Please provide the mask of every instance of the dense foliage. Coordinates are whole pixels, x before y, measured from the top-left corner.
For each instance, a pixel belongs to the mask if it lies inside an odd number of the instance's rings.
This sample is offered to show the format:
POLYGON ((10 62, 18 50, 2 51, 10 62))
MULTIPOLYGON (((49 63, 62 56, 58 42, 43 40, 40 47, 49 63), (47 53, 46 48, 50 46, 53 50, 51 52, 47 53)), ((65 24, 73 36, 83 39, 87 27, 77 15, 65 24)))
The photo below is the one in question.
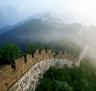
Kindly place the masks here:
POLYGON ((76 68, 78 67, 70 68, 56 68, 54 67, 49 69, 44 75, 43 80, 42 78, 41 82, 36 91, 96 91, 96 68, 94 68, 88 60, 86 60, 82 62, 80 66, 81 67, 76 68))
POLYGON ((39 49, 39 53, 41 53, 41 50, 44 49, 45 49, 47 53, 47 50, 51 49, 53 53, 54 51, 55 53, 54 58, 58 53, 60 51, 65 52, 65 50, 68 54, 69 53, 75 57, 78 57, 79 53, 79 50, 77 50, 73 48, 71 48, 67 46, 63 46, 63 48, 56 47, 48 44, 33 44, 35 43, 31 44, 29 42, 28 46, 29 45, 27 50, 25 51, 24 51, 25 50, 20 49, 18 45, 12 44, 8 43, 10 44, 5 44, 4 46, 0 48, 0 65, 4 64, 2 65, 8 64, 13 61, 21 55, 24 55, 25 59, 26 57, 27 52, 28 53, 32 55, 33 58, 34 56, 34 54, 37 49, 39 49), (22 50, 22 53, 21 54, 21 50, 22 50))
POLYGON ((18 46, 14 44, 7 44, 1 48, 0 49, 0 58, 2 62, 3 63, 7 63, 14 60, 20 56, 21 54, 21 52, 18 46))

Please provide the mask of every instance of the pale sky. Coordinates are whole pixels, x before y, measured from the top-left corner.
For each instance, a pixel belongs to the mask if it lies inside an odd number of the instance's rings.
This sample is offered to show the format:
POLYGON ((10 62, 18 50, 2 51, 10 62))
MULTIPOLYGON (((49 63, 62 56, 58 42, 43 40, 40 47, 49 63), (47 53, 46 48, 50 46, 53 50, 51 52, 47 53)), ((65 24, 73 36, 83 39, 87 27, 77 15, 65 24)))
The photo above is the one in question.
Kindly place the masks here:
POLYGON ((96 0, 0 0, 0 21, 1 19, 0 24, 1 26, 5 24, 5 25, 10 24, 17 23, 17 22, 26 18, 29 16, 30 16, 38 12, 53 11, 58 13, 62 13, 62 17, 63 15, 65 19, 65 15, 67 16, 68 14, 68 16, 66 20, 71 23, 72 22, 78 22, 82 23, 86 25, 96 25, 96 0))

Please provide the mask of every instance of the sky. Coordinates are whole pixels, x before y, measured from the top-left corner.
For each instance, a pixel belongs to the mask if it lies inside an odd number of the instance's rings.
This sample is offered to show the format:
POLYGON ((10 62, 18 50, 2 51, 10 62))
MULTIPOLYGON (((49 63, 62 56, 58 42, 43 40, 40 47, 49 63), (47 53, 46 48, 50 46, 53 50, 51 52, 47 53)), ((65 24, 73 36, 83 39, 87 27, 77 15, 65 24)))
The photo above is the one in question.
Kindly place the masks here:
POLYGON ((36 13, 41 12, 52 11, 56 12, 60 14, 63 20, 64 21, 70 23, 78 22, 89 26, 90 25, 96 25, 96 0, 0 0, 0 28, 6 26, 10 25, 14 24, 13 25, 29 17, 30 16, 34 15, 36 13))
MULTIPOLYGON (((64 22, 65 23, 82 23, 84 25, 88 26, 95 25, 96 27, 96 0, 0 0, 0 28, 2 28, 6 26, 11 26, 16 24, 21 21, 25 20, 27 18, 36 14, 36 13, 38 14, 42 12, 57 12, 55 13, 60 15, 59 16, 64 22)), ((87 33, 84 33, 84 37, 88 36, 86 37, 89 37, 84 39, 89 42, 85 44, 87 44, 91 47, 90 48, 91 51, 93 47, 93 50, 95 50, 94 54, 95 54, 96 54, 96 44, 94 44, 96 39, 95 35, 96 33, 96 32, 92 31, 90 31, 94 33, 91 33, 87 31, 87 33)), ((89 53, 91 54, 89 55, 91 55, 95 57, 96 60, 96 56, 95 55, 93 55, 93 51, 89 53)), ((57 38, 53 36, 53 33, 52 36, 53 37, 56 39, 57 38)), ((89 29, 91 30, 95 30, 96 28, 94 29, 89 29)), ((78 42, 80 42, 79 40, 78 42)), ((45 38, 44 39, 45 41, 45 38)), ((86 46, 85 47, 86 49, 86 46)))

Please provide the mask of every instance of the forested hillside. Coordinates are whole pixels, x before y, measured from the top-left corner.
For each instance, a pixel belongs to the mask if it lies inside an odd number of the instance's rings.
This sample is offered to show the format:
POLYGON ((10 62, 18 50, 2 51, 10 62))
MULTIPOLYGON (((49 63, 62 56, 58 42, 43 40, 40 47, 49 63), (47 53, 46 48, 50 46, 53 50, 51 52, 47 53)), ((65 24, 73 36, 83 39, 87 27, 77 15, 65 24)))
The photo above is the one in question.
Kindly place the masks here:
POLYGON ((86 60, 83 60, 81 63, 80 67, 68 68, 67 67, 63 68, 56 68, 54 67, 49 69, 44 75, 43 80, 42 78, 41 82, 36 91, 96 91, 96 68, 95 68, 91 65, 90 61, 86 60))

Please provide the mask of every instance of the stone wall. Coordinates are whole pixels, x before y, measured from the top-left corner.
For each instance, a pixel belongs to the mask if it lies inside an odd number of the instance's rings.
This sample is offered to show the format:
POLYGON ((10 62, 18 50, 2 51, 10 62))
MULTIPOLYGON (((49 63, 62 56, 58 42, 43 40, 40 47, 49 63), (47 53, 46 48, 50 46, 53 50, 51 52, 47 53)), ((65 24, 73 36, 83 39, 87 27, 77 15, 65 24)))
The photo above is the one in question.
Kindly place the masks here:
POLYGON ((26 63, 24 57, 21 57, 15 60, 16 68, 16 70, 13 70, 10 65, 6 65, 2 67, 0 67, 0 91, 7 91, 11 86, 12 88, 12 85, 18 81, 32 66, 33 68, 33 65, 37 64, 39 62, 44 59, 68 59, 72 61, 73 62, 78 62, 76 60, 78 59, 69 54, 65 52, 59 52, 58 55, 54 56, 55 52, 54 54, 51 50, 48 50, 47 52, 44 50, 41 51, 41 53, 39 53, 39 50, 36 50, 36 51, 33 58, 32 59, 32 55, 27 54, 26 60, 27 59, 26 63))
POLYGON ((66 59, 44 59, 46 60, 42 60, 31 67, 30 70, 27 71, 26 74, 21 77, 9 90, 10 91, 35 91, 35 89, 39 82, 39 79, 42 78, 43 74, 51 67, 54 66, 58 67, 56 66, 60 67, 64 67, 66 65, 70 67, 72 67, 73 62, 66 59))

